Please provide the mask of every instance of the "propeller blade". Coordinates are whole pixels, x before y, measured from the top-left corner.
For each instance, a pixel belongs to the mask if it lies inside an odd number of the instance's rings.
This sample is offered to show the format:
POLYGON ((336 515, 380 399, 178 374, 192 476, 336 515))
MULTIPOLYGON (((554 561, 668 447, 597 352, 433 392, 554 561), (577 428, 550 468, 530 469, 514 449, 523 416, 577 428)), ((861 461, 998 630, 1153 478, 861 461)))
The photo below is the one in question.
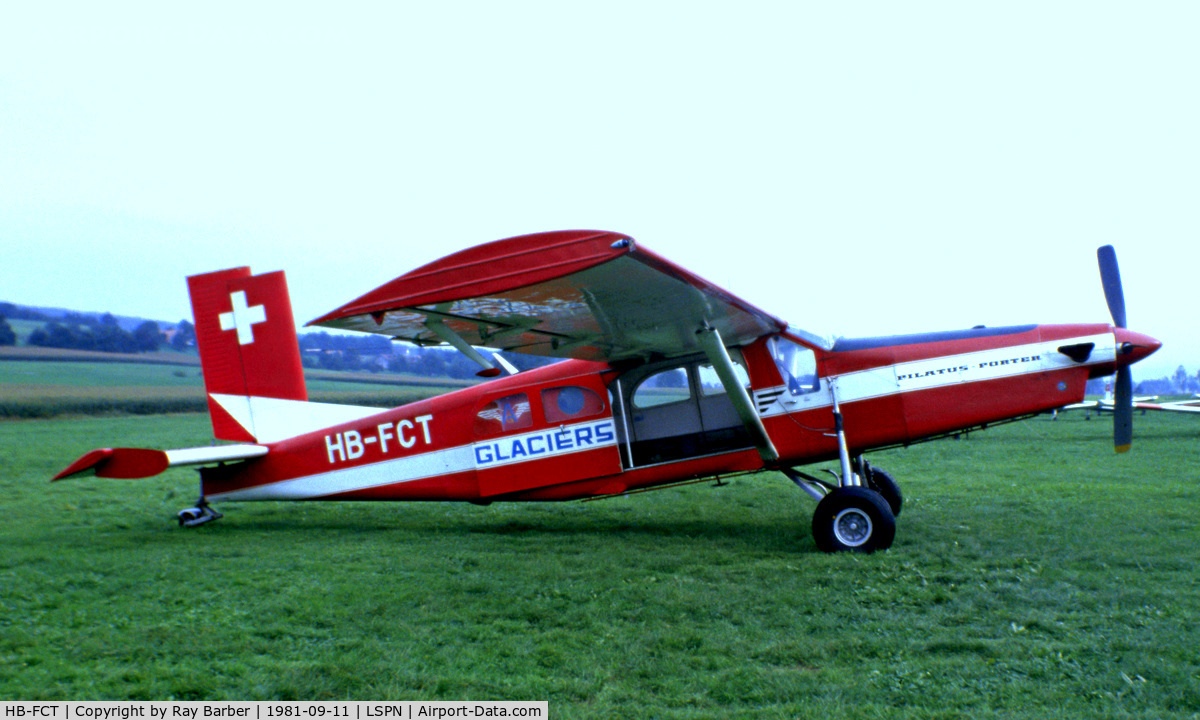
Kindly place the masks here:
POLYGON ((1109 244, 1098 249, 1097 254, 1103 289, 1114 325, 1121 328, 1127 328, 1125 304, 1119 269, 1114 248, 1109 244))
POLYGON ((1127 452, 1131 447, 1133 431, 1132 426, 1133 407, 1132 402, 1132 386, 1131 373, 1129 367, 1121 367, 1116 373, 1114 393, 1114 446, 1117 453, 1127 452))

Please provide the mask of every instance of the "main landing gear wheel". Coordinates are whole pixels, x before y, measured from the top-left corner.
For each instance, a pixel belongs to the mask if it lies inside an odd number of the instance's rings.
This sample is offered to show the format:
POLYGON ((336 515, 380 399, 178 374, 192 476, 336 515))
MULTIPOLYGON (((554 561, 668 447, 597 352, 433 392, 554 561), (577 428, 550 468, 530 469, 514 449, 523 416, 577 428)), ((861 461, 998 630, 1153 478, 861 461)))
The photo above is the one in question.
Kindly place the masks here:
POLYGON ((892 511, 893 517, 898 517, 901 513, 903 502, 903 498, 900 488, 891 474, 879 468, 870 466, 867 475, 867 480, 869 487, 875 490, 885 499, 892 511))
POLYGON ((818 548, 824 552, 853 551, 867 553, 886 549, 892 545, 895 534, 895 517, 888 503, 879 492, 864 487, 846 486, 832 489, 819 503, 812 518, 812 532, 818 548))

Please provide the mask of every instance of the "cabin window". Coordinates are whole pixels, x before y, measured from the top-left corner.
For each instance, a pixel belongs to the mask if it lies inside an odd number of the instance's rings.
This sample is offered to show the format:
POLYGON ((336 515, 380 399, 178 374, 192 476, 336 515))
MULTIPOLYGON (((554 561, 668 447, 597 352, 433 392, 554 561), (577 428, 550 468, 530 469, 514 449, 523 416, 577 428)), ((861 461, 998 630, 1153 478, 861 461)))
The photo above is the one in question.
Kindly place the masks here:
POLYGON ((677 367, 651 375, 642 381, 635 389, 632 396, 632 403, 635 408, 642 409, 660 406, 689 400, 692 396, 689 384, 687 371, 685 367, 677 367))
POLYGON ((526 393, 519 393, 493 400, 484 406, 477 414, 476 426, 479 433, 484 434, 491 434, 531 427, 533 423, 531 404, 526 393))
MULTIPOLYGON (((705 364, 698 367, 698 376, 701 395, 706 396, 718 395, 726 392, 723 384, 713 366, 705 364)), ((733 358, 733 365, 735 373, 740 383, 745 387, 750 388, 750 380, 747 372, 741 363, 733 358)))
POLYGON ((775 362, 788 389, 793 396, 816 392, 820 387, 817 375, 817 367, 815 353, 810 349, 781 337, 773 337, 768 343, 771 355, 775 362))
POLYGON ((587 388, 576 386, 567 386, 543 390, 541 394, 544 412, 548 423, 560 423, 575 419, 597 415, 604 411, 605 405, 597 393, 587 388))

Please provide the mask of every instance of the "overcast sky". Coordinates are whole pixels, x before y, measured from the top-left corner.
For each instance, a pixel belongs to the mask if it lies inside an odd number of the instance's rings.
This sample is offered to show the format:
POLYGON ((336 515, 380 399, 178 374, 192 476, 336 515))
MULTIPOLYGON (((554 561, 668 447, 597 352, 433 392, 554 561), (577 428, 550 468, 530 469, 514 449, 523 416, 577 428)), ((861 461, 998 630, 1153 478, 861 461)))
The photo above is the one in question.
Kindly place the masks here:
POLYGON ((0 300, 175 320, 190 317, 184 276, 231 266, 287 271, 298 321, 305 322, 425 262, 481 242, 536 231, 584 227, 619 231, 803 329, 854 336, 1034 322, 1109 322, 1094 258, 1098 245, 1117 246, 1132 328, 1161 338, 1166 346, 1136 374, 1145 377, 1200 367, 1195 284, 1200 265, 1200 4, 1190 2, 641 3, 623 3, 295 3, 4 3, 0 14, 0 300))

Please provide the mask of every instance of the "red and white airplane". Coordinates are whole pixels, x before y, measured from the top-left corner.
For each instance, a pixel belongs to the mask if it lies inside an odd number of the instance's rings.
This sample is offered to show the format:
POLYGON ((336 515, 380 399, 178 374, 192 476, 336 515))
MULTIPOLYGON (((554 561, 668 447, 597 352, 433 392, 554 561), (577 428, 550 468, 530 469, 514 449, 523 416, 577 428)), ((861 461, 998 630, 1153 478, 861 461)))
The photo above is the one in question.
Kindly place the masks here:
POLYGON ((448 343, 481 364, 489 382, 392 409, 308 403, 284 273, 252 275, 248 267, 192 276, 189 285, 214 434, 234 444, 175 450, 112 448, 88 452, 54 479, 86 473, 113 478, 149 477, 177 465, 201 465, 201 502, 180 514, 181 525, 198 525, 220 517, 209 502, 263 500, 341 500, 544 501, 592 498, 699 479, 763 471, 780 471, 818 501, 811 525, 817 546, 824 551, 885 549, 892 544, 903 497, 891 476, 863 460, 863 454, 1032 415, 1083 400, 1087 379, 1117 373, 1116 440, 1119 450, 1132 439, 1128 366, 1161 347, 1156 339, 1125 329, 1124 302, 1112 248, 1100 248, 1101 273, 1114 323, 1004 327, 828 342, 797 329, 644 248, 625 235, 598 231, 562 231, 509 238, 465 250, 410 272, 313 321, 313 325, 378 333, 420 345, 448 343), (476 348, 528 353, 566 361, 507 376, 476 348), (841 460, 832 483, 797 467, 828 460, 841 460))
POLYGON ((1143 410, 1150 410, 1174 412, 1195 413, 1200 413, 1200 399, 1191 399, 1189 400, 1181 400, 1162 403, 1156 403, 1140 401, 1135 402, 1135 407, 1143 410))
MULTIPOLYGON (((1105 383, 1105 394, 1099 399, 1070 404, 1058 409, 1058 411, 1075 410, 1086 410, 1085 419, 1089 419, 1093 411, 1098 415, 1115 412, 1116 402, 1113 388, 1111 383, 1105 383)), ((1132 398, 1133 407, 1144 410, 1150 408, 1158 408, 1151 402, 1157 400, 1157 396, 1138 396, 1132 398)), ((1052 418, 1057 420, 1057 410, 1052 418)))

